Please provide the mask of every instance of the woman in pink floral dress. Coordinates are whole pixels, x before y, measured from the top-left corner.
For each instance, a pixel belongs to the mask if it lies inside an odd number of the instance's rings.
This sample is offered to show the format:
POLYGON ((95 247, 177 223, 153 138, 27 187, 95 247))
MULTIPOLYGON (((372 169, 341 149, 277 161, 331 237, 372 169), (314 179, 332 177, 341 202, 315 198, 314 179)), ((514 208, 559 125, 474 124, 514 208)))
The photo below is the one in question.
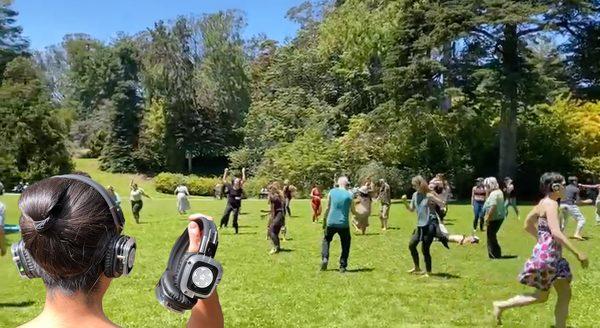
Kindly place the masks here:
POLYGON ((493 303, 495 317, 497 324, 501 324, 501 316, 503 311, 510 308, 546 302, 551 288, 554 287, 558 294, 555 312, 555 328, 562 328, 566 327, 571 291, 570 283, 572 276, 567 260, 563 258, 562 251, 563 246, 573 253, 581 263, 584 268, 588 266, 587 256, 574 247, 560 229, 558 210, 558 201, 564 197, 565 185, 564 177, 557 173, 545 173, 540 179, 540 189, 545 196, 528 215, 525 224, 525 230, 537 239, 532 256, 525 264, 523 270, 519 276, 519 282, 537 289, 533 294, 518 295, 510 299, 493 303))

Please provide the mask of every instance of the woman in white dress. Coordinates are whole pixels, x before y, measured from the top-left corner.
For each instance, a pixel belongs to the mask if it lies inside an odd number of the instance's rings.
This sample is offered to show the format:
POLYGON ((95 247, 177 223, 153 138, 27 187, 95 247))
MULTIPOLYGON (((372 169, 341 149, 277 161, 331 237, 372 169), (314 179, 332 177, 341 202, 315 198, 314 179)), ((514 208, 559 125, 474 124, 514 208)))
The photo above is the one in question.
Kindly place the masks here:
POLYGON ((185 185, 182 184, 176 187, 175 192, 174 192, 177 198, 177 207, 179 214, 185 214, 187 210, 191 209, 190 208, 190 204, 189 201, 187 197, 190 195, 188 189, 185 185))

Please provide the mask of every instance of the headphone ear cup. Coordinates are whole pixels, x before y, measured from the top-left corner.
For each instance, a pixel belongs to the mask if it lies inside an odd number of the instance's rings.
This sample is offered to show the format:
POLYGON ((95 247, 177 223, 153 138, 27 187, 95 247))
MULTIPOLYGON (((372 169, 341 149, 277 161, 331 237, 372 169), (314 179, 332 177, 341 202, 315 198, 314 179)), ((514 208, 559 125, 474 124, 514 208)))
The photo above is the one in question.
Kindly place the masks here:
POLYGON ((185 310, 191 309, 197 302, 197 300, 184 295, 180 288, 176 286, 174 281, 169 278, 169 272, 165 272, 161 278, 161 283, 162 289, 166 296, 167 296, 172 300, 179 306, 185 310))
POLYGON ((25 247, 23 240, 20 240, 16 247, 17 255, 21 261, 24 271, 25 276, 30 279, 41 277, 39 276, 42 271, 31 255, 25 247))
POLYGON ((110 278, 114 278, 118 276, 118 274, 116 271, 116 266, 115 262, 117 254, 116 255, 117 245, 119 241, 119 237, 113 237, 109 243, 107 251, 104 258, 104 275, 110 278))

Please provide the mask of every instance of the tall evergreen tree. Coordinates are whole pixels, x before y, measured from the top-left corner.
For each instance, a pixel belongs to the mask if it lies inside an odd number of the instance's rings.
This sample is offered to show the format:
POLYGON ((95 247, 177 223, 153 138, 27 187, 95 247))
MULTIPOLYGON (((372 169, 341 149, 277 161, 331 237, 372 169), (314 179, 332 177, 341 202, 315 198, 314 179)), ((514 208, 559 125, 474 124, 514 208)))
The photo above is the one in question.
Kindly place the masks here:
POLYGON ((22 36, 22 28, 16 24, 16 18, 19 14, 15 10, 11 9, 11 1, 0 2, 0 78, 2 75, 8 62, 9 62, 18 56, 25 54, 29 45, 29 41, 22 36))

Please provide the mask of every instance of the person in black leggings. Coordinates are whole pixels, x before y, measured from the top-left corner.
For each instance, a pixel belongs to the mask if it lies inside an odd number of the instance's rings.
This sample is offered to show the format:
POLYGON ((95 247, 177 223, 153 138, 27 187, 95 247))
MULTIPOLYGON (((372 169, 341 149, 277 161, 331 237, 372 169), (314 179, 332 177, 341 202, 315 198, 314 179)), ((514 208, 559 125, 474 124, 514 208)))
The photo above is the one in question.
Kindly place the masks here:
POLYGON ((416 191, 412 197, 409 205, 406 201, 407 198, 405 194, 402 198, 407 209, 412 212, 417 211, 417 226, 409 243, 409 248, 413 261, 414 267, 408 273, 423 274, 420 268, 419 257, 417 246, 422 241, 422 251, 425 263, 426 269, 425 275, 428 276, 432 271, 432 263, 430 251, 430 247, 438 230, 437 225, 438 220, 435 210, 435 206, 444 207, 444 202, 434 193, 430 190, 428 184, 422 176, 417 176, 412 179, 412 186, 416 191))
POLYGON ((277 254, 280 250, 280 243, 279 234, 282 228, 285 224, 284 200, 284 196, 281 191, 277 182, 273 182, 269 187, 269 194, 268 198, 270 206, 270 215, 269 226, 268 230, 269 236, 273 244, 273 247, 269 254, 277 254))
POLYGON ((245 169, 244 167, 242 170, 242 178, 234 178, 233 183, 228 183, 227 180, 229 170, 225 169, 223 177, 223 183, 227 191, 227 204, 225 209, 224 214, 220 222, 220 229, 228 226, 229 218, 231 213, 233 213, 233 226, 237 235, 238 231, 238 223, 239 211, 241 206, 241 202, 243 194, 243 186, 246 180, 245 169))

